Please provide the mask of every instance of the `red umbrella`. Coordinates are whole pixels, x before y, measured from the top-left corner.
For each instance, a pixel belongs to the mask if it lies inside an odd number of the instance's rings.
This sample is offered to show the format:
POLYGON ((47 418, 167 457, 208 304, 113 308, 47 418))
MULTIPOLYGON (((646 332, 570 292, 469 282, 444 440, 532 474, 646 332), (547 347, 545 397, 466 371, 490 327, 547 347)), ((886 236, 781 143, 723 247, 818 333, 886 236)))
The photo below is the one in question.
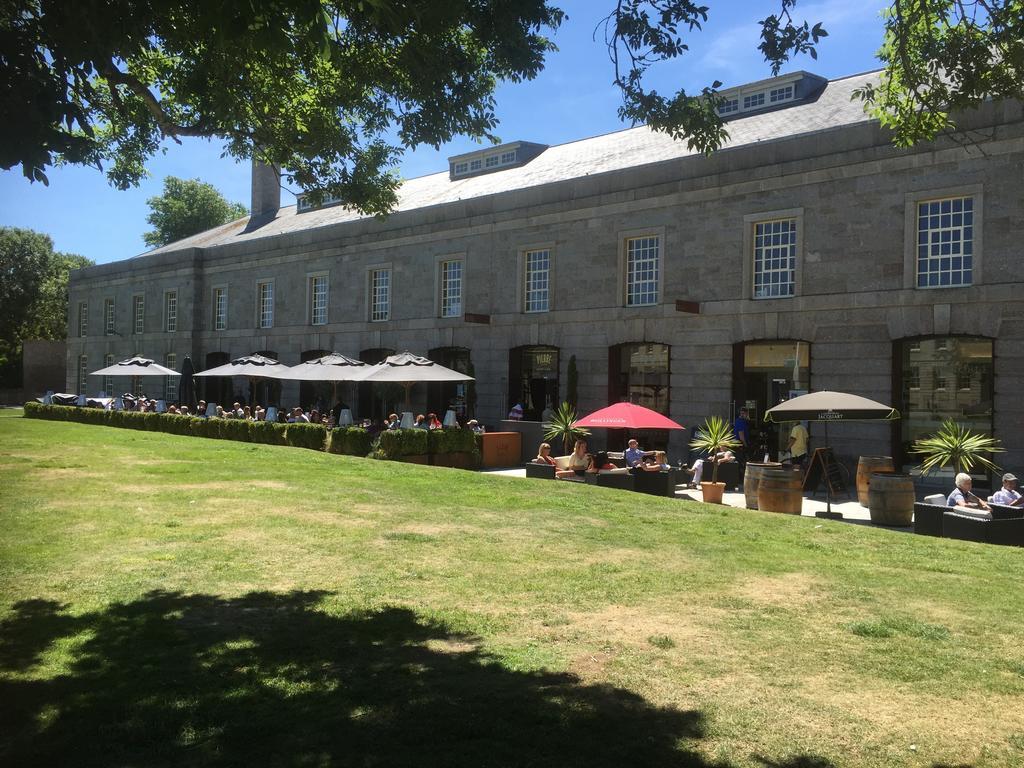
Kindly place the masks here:
POLYGON ((620 402, 597 411, 575 422, 574 426, 592 428, 632 429, 636 430, 645 429, 684 429, 684 427, 661 414, 645 407, 626 402, 620 402))

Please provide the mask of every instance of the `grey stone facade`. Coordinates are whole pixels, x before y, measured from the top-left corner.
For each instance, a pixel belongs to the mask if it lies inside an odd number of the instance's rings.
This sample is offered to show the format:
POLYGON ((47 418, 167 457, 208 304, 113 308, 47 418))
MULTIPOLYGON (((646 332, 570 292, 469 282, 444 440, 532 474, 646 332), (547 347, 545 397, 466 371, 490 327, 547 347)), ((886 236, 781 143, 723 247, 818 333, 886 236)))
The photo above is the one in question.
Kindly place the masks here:
MULTIPOLYGON (((1024 125, 1020 103, 990 105, 970 118, 973 146, 944 141, 907 150, 892 148, 883 129, 849 108, 849 93, 860 79, 832 82, 816 102, 730 122, 734 142, 706 159, 632 131, 577 143, 577 165, 566 145, 546 151, 528 166, 456 183, 445 173, 408 183, 412 191, 432 185, 437 189, 382 220, 361 218, 340 208, 298 213, 290 206, 262 227, 236 223, 130 260, 83 269, 72 275, 68 348, 68 389, 77 392, 77 359, 86 354, 90 370, 100 367, 105 354, 191 357, 199 369, 210 352, 239 356, 269 349, 290 365, 306 350, 335 350, 351 356, 379 347, 425 354, 436 347, 468 347, 478 382, 477 415, 495 425, 508 410, 509 350, 528 344, 559 347, 562 394, 570 355, 578 360, 580 408, 584 413, 608 403, 609 346, 629 342, 657 342, 671 345, 671 417, 690 427, 711 414, 731 415, 734 408, 733 344, 755 340, 809 341, 811 387, 853 392, 888 403, 894 400, 893 342, 917 336, 968 335, 994 339, 994 431, 1009 451, 999 463, 1024 469, 1024 403, 1019 395, 1024 363, 1024 303, 1021 299, 1021 227, 1024 168, 1024 125), (974 278, 970 287, 916 289, 915 214, 917 201, 970 194, 976 202, 974 278), (795 296, 775 299, 752 299, 751 222, 783 216, 795 219, 799 228, 795 296), (624 242, 637 234, 659 237, 661 281, 656 305, 625 307, 624 242), (522 253, 535 246, 551 249, 551 310, 536 314, 523 313, 522 253), (462 313, 489 317, 487 324, 439 316, 438 264, 447 257, 464 260, 462 313), (376 264, 392 268, 391 319, 369 322, 368 274, 376 264), (329 276, 328 324, 310 324, 309 277, 320 272, 329 276), (274 327, 258 329, 257 284, 266 279, 274 284, 274 327), (227 329, 215 332, 212 298, 216 286, 228 289, 227 329), (164 295, 177 293, 177 329, 165 332, 164 295), (145 328, 133 334, 133 295, 145 295, 145 328), (103 301, 115 300, 115 335, 104 335, 103 301), (626 147, 649 140, 632 155, 608 159, 617 135, 626 147), (80 301, 89 304, 87 335, 79 337, 75 313, 80 301), (548 152, 562 164, 555 172, 542 165, 548 152), (777 132, 760 141, 756 121, 777 132), (468 185, 461 199, 442 184, 468 185), (529 174, 552 174, 530 184, 529 174)), ((832 430, 832 442, 840 456, 892 453, 894 434, 886 424, 847 424, 832 430)), ((299 395, 297 385, 287 384, 282 399, 288 405, 299 395)), ((684 438, 674 434, 669 449, 681 453, 684 438)))

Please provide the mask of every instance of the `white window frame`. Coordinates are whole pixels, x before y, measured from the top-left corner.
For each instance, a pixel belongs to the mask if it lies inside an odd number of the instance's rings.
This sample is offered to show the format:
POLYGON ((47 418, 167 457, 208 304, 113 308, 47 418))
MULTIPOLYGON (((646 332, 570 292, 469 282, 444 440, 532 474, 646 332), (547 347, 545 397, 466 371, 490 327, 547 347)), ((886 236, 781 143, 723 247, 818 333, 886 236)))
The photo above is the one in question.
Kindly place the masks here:
POLYGON ((212 286, 212 295, 211 299, 212 311, 212 331, 225 331, 228 327, 228 287, 225 285, 212 286), (219 300, 223 299, 223 313, 220 312, 219 300))
POLYGON ((145 298, 144 294, 134 294, 132 298, 132 321, 133 335, 140 335, 144 333, 145 329, 145 298))
MULTIPOLYGON (((164 400, 168 402, 176 402, 177 398, 177 394, 173 385, 178 377, 168 375, 164 377, 164 400)), ((172 370, 176 370, 176 353, 171 352, 164 355, 164 366, 172 370)))
POLYGON ((435 271, 437 284, 435 294, 437 298, 436 312, 439 317, 448 319, 462 317, 464 309, 465 283, 465 259, 462 254, 440 256, 436 259, 437 267, 435 271), (458 264, 458 278, 452 278, 448 273, 449 265, 458 264))
POLYGON ((744 216, 743 241, 743 295, 745 299, 761 302, 774 300, 787 301, 802 294, 802 277, 805 248, 804 239, 805 228, 804 223, 804 207, 754 212, 744 216), (755 225, 788 219, 795 220, 795 265, 793 273, 793 291, 792 295, 755 297, 755 225))
POLYGON ((551 311, 553 295, 553 277, 554 249, 552 244, 541 244, 534 246, 526 247, 520 250, 519 259, 520 265, 518 270, 519 278, 519 303, 520 311, 526 314, 546 313, 551 311), (531 288, 530 279, 530 263, 531 255, 547 253, 547 262, 545 280, 545 306, 541 308, 530 308, 531 292, 540 292, 540 288, 531 288))
POLYGON ((175 333, 177 329, 178 303, 178 294, 177 289, 169 289, 164 291, 164 300, 163 304, 164 320, 163 326, 166 333, 175 333))
POLYGON ((394 290, 394 271, 391 263, 370 265, 367 269, 366 292, 367 320, 371 323, 386 322, 390 321, 392 314, 394 290), (387 273, 387 280, 386 291, 387 299, 384 311, 380 317, 375 317, 376 311, 376 294, 375 277, 379 273, 387 273))
POLYGON ((77 394, 87 394, 88 357, 84 354, 81 354, 78 359, 79 364, 78 371, 78 389, 77 394))
POLYGON ((769 103, 774 104, 793 100, 795 92, 795 84, 781 85, 769 90, 769 103))
POLYGON ((78 301, 78 316, 77 320, 78 328, 78 337, 85 338, 88 334, 88 301, 78 301))
POLYGON ((747 110, 756 109, 765 106, 766 100, 766 94, 764 91, 754 92, 755 93, 744 94, 742 98, 743 102, 743 110, 747 110))
POLYGON ((621 305, 631 309, 660 306, 663 296, 665 253, 665 231, 663 226, 649 229, 627 231, 619 233, 619 249, 620 301, 621 305), (631 301, 631 269, 630 256, 631 244, 642 240, 656 240, 657 254, 655 261, 655 280, 654 299, 650 301, 636 302, 631 301))
POLYGON ((271 278, 257 279, 255 285, 255 320, 256 328, 262 330, 274 328, 275 312, 275 280, 271 278), (269 311, 265 306, 265 302, 269 298, 269 311))
POLYGON ((104 298, 104 335, 110 336, 116 334, 116 313, 115 300, 111 297, 104 298))
MULTIPOLYGON (((904 288, 916 290, 961 290, 982 284, 984 207, 983 186, 978 184, 946 188, 925 190, 909 193, 905 197, 905 216, 904 233, 905 237, 904 288), (972 227, 971 282, 967 284, 958 284, 918 286, 918 208, 920 204, 950 200, 959 198, 972 198, 972 227)), ((949 259, 952 263, 953 255, 940 255, 928 258, 949 259)))
POLYGON ((329 321, 329 303, 330 299, 329 276, 329 271, 307 272, 307 297, 306 301, 307 311, 307 322, 313 326, 320 326, 327 325, 329 321), (323 280, 323 307, 318 307, 316 303, 317 299, 316 283, 323 280), (318 309, 322 310, 322 317, 318 319, 318 309))
MULTIPOLYGON (((102 380, 103 386, 103 390, 108 397, 114 397, 113 386, 113 375, 105 375, 102 380)), ((103 367, 106 368, 113 365, 115 361, 114 353, 108 353, 104 356, 103 367)))
POLYGON ((753 243, 752 253, 753 289, 751 298, 759 300, 774 298, 793 298, 796 294, 796 264, 798 245, 797 223, 795 217, 786 217, 758 221, 751 223, 753 243), (774 266, 774 262, 781 262, 781 266, 774 266), (762 276, 762 282, 759 287, 758 280, 762 276))

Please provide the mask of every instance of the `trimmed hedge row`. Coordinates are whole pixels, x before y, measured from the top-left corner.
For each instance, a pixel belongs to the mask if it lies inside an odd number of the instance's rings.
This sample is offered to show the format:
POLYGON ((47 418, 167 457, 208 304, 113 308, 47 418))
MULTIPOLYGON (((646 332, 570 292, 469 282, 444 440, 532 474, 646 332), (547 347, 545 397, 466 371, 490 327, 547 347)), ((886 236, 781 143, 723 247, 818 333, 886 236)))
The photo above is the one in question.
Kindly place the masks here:
POLYGON ((24 411, 26 417, 106 426, 272 445, 285 445, 354 456, 371 456, 378 459, 399 460, 406 456, 436 455, 466 453, 478 458, 480 453, 476 436, 469 430, 435 430, 409 429, 385 431, 374 441, 366 429, 355 427, 340 427, 330 431, 322 425, 302 423, 284 424, 231 419, 205 418, 184 415, 115 411, 27 402, 24 411))

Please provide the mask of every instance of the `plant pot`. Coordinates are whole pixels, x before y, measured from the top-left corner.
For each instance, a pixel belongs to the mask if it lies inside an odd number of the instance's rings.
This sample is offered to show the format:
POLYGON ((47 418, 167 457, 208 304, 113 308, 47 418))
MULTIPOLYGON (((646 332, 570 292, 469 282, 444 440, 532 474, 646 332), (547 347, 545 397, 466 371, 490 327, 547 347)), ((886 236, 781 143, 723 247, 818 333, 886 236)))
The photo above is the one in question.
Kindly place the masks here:
POLYGON ((701 487, 704 503, 710 503, 721 504, 725 487, 725 483, 717 482, 701 482, 701 487))

